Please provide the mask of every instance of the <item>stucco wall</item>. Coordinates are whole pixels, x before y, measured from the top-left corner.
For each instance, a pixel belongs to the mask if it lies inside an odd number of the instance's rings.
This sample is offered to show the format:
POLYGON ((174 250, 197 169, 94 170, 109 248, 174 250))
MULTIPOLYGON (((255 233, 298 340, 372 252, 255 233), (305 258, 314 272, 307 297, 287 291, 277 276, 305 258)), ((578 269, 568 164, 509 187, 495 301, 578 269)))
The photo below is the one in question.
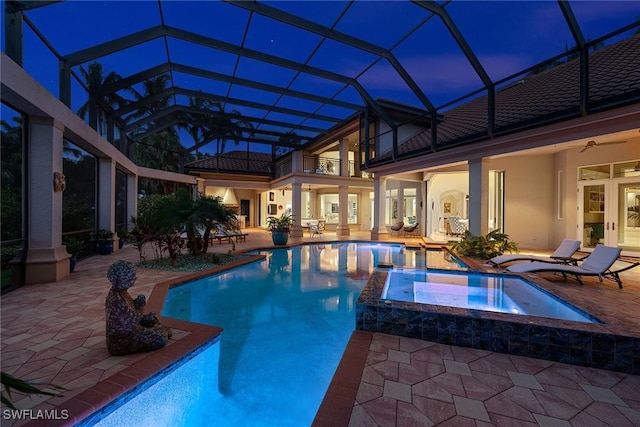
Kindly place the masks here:
POLYGON ((554 214, 554 186, 555 180, 554 176, 555 164, 553 155, 538 155, 534 156, 517 156, 492 160, 490 164, 490 170, 505 170, 505 223, 504 230, 521 248, 546 249, 553 247, 555 239, 554 214))

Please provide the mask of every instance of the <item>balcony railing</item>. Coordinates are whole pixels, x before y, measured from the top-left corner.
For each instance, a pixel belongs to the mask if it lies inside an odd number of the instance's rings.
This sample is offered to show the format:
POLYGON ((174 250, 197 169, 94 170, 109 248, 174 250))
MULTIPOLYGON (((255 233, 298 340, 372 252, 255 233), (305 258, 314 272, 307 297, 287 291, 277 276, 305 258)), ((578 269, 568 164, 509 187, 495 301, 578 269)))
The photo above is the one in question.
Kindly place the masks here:
MULTIPOLYGON (((341 167, 342 161, 339 159, 314 156, 303 156, 303 172, 308 174, 331 175, 340 176, 341 167)), ((355 161, 348 161, 348 176, 354 177, 373 178, 372 174, 362 171, 357 170, 355 161)))

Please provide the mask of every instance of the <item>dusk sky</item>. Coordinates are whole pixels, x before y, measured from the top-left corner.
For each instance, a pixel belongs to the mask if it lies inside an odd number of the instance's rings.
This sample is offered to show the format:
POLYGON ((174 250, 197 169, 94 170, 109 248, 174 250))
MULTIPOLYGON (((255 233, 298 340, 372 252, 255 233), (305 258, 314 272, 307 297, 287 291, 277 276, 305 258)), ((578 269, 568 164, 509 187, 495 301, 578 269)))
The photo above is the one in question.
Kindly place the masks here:
MULTIPOLYGON (((261 3, 390 50, 433 105, 437 107, 482 87, 481 80, 439 18, 432 16, 426 9, 406 1, 270 1, 261 3)), ((424 106, 386 59, 254 13, 238 6, 221 2, 162 1, 162 16, 166 25, 341 75, 356 79, 373 99, 384 98, 423 108, 424 106)), ((562 52, 576 45, 556 1, 456 1, 442 2, 491 79, 495 82, 562 52)), ((355 89, 342 83, 236 55, 174 38, 158 38, 141 45, 97 59, 107 73, 114 70, 124 78, 168 61, 326 97, 363 106, 362 97, 355 89)), ((26 15, 62 56, 161 24, 162 20, 157 1, 68 1, 28 11, 26 15)), ((339 107, 182 73, 173 72, 174 84, 180 87, 343 119, 354 113, 352 109, 339 107)), ((569 1, 586 39, 592 40, 640 19, 640 1, 569 1)), ((58 94, 58 61, 30 30, 25 30, 25 69, 53 93, 58 94)), ((296 116, 239 105, 228 105, 247 116, 300 123, 310 127, 329 128, 336 123, 296 116)), ((76 110, 85 100, 82 88, 74 83, 72 109, 76 110)), ((279 131, 284 130, 274 125, 260 125, 261 129, 279 131)), ((187 106, 187 97, 181 96, 175 101, 187 106)), ((298 135, 313 136, 313 131, 299 131, 298 135)))

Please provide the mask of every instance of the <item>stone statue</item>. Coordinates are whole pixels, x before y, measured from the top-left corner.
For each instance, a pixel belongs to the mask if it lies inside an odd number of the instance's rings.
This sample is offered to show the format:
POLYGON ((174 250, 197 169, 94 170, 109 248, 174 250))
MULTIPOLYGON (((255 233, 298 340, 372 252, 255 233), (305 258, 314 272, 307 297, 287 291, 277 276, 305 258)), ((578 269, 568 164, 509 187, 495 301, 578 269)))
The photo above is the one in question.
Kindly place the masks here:
POLYGON ((172 334, 170 328, 162 325, 155 313, 143 314, 143 308, 146 303, 145 295, 138 295, 134 301, 127 291, 134 283, 136 279, 135 266, 131 262, 120 260, 112 264, 108 270, 107 277, 112 285, 105 303, 106 315, 106 339, 108 351, 112 355, 121 355, 158 349, 165 346, 172 334))

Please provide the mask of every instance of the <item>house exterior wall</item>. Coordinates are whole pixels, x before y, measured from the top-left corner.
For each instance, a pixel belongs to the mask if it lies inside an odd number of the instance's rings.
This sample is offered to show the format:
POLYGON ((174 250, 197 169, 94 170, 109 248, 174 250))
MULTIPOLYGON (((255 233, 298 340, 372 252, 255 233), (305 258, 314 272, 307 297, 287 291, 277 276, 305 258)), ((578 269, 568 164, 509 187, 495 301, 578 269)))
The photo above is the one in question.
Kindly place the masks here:
POLYGON ((489 170, 503 170, 505 174, 505 194, 504 231, 521 247, 536 249, 545 249, 553 247, 554 235, 554 193, 554 155, 524 155, 522 156, 513 156, 491 160, 489 170))

